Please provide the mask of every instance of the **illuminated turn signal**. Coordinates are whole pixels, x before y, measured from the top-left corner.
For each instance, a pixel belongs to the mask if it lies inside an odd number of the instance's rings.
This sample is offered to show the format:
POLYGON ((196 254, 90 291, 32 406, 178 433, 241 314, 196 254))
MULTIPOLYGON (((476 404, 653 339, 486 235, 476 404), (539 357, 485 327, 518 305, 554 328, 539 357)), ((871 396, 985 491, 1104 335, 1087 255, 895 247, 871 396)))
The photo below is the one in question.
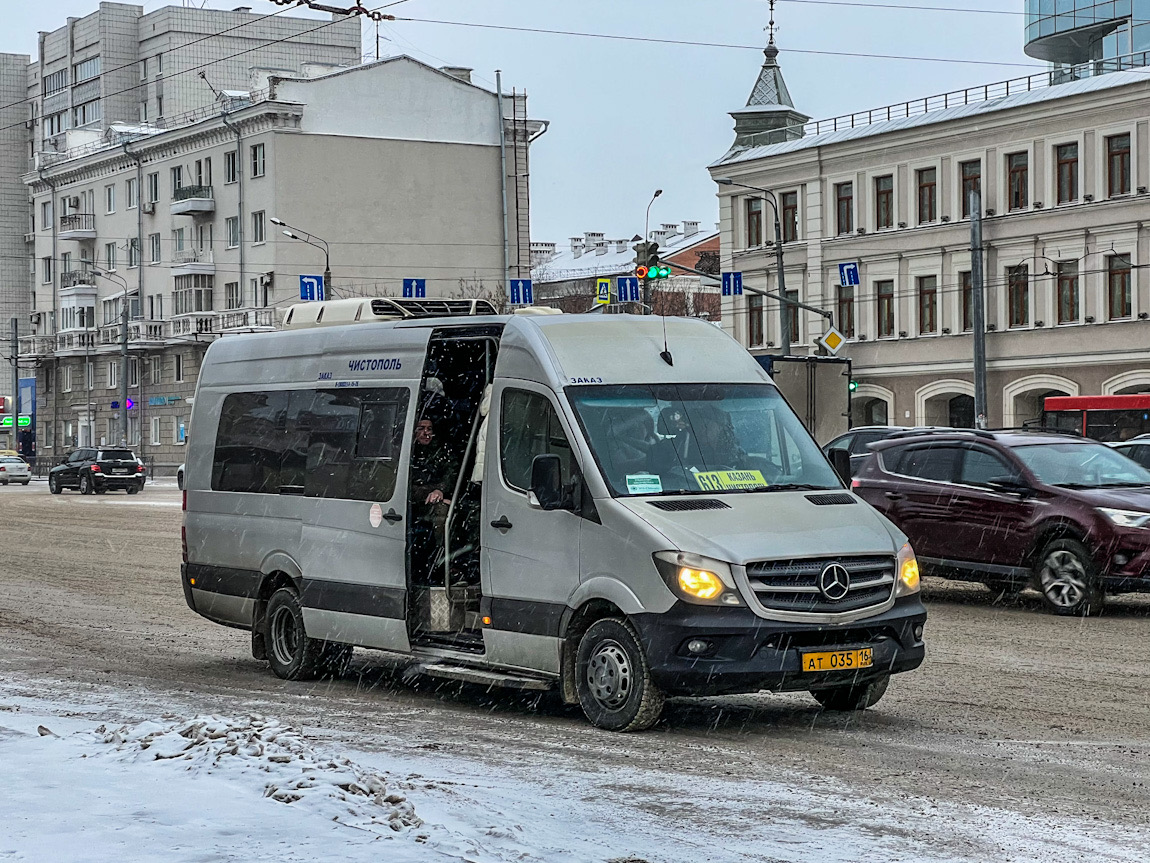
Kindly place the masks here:
POLYGON ((682 567, 678 573, 678 581, 680 589, 688 595, 707 600, 716 598, 724 591, 724 584, 716 574, 705 570, 699 570, 682 567))

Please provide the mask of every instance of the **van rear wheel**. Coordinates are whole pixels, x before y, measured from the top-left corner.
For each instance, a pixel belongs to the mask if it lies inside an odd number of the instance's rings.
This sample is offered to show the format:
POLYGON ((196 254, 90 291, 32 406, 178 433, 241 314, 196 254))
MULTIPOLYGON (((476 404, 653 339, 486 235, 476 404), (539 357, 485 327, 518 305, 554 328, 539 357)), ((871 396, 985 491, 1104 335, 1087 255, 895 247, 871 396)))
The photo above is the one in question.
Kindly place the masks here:
POLYGON ((665 696, 651 679, 649 664, 634 629, 623 619, 609 618, 597 621, 583 634, 578 646, 576 664, 576 688, 583 712, 592 724, 608 730, 625 732, 646 730, 656 723, 661 714, 665 696))
POLYGON ((307 680, 325 676, 337 676, 345 670, 352 654, 351 646, 314 639, 306 635, 299 598, 290 588, 280 588, 269 598, 266 614, 267 638, 267 657, 272 670, 278 677, 287 680, 307 680))
POLYGON ((890 681, 889 674, 864 684, 842 686, 811 691, 811 695, 827 710, 845 712, 861 711, 873 706, 884 696, 890 681))

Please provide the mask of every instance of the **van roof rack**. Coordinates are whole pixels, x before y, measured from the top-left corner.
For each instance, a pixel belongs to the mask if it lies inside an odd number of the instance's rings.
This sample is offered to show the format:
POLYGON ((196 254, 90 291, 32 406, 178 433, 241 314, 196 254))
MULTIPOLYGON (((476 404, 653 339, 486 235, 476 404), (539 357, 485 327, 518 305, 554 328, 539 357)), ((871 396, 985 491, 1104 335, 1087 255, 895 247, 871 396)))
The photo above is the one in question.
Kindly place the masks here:
POLYGON ((317 327, 441 317, 495 315, 499 313, 490 301, 482 299, 451 299, 441 298, 421 299, 380 297, 376 298, 357 298, 298 303, 289 307, 283 322, 284 329, 297 329, 317 327))
POLYGON ((442 299, 376 298, 371 300, 371 312, 378 316, 398 316, 404 318, 418 318, 456 316, 493 315, 499 314, 491 301, 479 299, 442 299))

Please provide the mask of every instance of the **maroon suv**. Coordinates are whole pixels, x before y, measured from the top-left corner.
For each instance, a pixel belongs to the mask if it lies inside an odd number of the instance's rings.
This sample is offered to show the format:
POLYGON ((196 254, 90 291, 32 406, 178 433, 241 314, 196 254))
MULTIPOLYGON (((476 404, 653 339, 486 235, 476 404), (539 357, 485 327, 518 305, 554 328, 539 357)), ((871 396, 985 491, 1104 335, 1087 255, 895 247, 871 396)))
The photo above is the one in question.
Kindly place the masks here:
POLYGON ((900 434, 872 445, 874 455, 863 464, 853 482, 854 490, 906 533, 926 573, 983 582, 994 589, 1019 590, 1031 585, 1040 590, 1049 609, 1063 615, 1086 615, 1100 611, 1105 593, 1150 590, 1150 472, 1108 446, 1087 439, 1051 434, 1020 432, 953 431, 900 434))

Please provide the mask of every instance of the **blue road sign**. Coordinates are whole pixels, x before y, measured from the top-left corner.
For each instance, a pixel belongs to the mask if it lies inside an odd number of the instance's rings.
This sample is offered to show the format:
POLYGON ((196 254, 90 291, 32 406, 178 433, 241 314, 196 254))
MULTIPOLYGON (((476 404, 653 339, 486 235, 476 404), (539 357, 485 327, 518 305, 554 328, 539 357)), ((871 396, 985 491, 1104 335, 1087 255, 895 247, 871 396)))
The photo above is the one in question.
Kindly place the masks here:
POLYGON ((721 294, 724 296, 739 296, 743 295, 743 274, 740 272, 724 272, 721 277, 722 283, 721 294))
POLYGON ((321 301, 325 299, 324 282, 323 276, 309 275, 300 275, 300 299, 304 301, 321 301))
POLYGON ((860 281, 859 266, 857 262, 839 264, 840 280, 840 285, 845 286, 856 286, 860 285, 860 281))
POLYGON ((638 277, 617 277, 617 284, 618 294, 620 301, 641 302, 639 283, 638 277))
POLYGON ((403 280, 403 288, 402 297, 409 298, 421 299, 426 298, 426 279, 418 278, 407 278, 403 280))
POLYGON ((510 299, 512 304, 533 304, 533 282, 529 279, 509 279, 510 299))

